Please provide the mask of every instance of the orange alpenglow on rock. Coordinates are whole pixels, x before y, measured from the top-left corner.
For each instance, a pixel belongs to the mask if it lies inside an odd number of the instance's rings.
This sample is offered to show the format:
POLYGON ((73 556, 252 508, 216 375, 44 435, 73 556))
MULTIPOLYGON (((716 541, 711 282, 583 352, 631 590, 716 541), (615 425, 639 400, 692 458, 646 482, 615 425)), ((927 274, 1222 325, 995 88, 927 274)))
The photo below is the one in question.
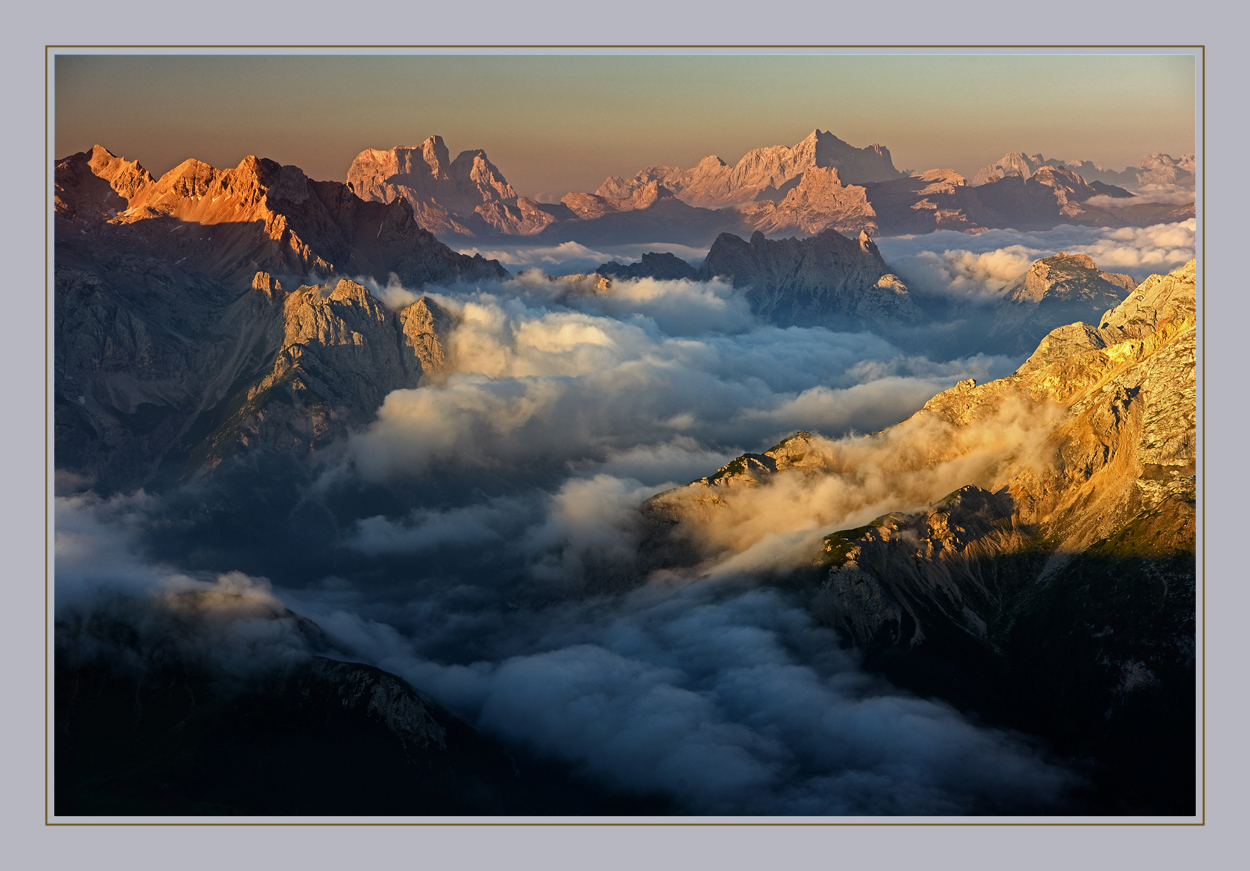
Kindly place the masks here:
POLYGON ((255 290, 263 294, 271 301, 276 301, 282 298, 282 288, 280 282, 272 277, 267 272, 257 272, 251 286, 255 290))
POLYGON ((347 182, 350 189, 363 199, 385 203, 403 199, 412 205, 418 223, 429 232, 469 235, 494 232, 510 235, 533 235, 556 221, 556 217, 535 201, 518 195, 481 149, 463 151, 453 161, 441 136, 431 136, 418 147, 397 146, 388 150, 366 149, 357 155, 348 171, 347 182))
POLYGON ((219 169, 190 158, 156 180, 136 162, 122 160, 99 145, 59 161, 56 168, 56 216, 85 232, 120 233, 177 263, 185 261, 217 280, 251 283, 257 271, 286 275, 367 275, 384 284, 392 273, 410 286, 450 278, 505 278, 509 273, 495 262, 456 254, 419 226, 406 202, 365 202, 342 183, 312 181, 299 168, 248 155, 234 169, 219 169))

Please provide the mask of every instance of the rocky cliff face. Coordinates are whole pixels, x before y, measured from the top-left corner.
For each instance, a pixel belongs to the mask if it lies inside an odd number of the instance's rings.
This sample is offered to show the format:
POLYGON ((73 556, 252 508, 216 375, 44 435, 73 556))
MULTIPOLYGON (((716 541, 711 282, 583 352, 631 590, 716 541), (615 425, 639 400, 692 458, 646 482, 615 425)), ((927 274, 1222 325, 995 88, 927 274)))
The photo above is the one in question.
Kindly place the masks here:
POLYGON ((718 276, 730 279, 736 286, 744 288, 754 311, 781 324, 882 324, 915 323, 925 319, 901 281, 890 272, 875 244, 865 232, 855 241, 829 229, 808 239, 768 240, 758 231, 748 241, 731 234, 722 234, 712 246, 698 275, 705 281, 718 276))
POLYGON ((813 235, 831 228, 842 233, 876 232, 878 228, 874 207, 870 204, 864 186, 842 184, 840 170, 836 168, 812 167, 805 171, 779 201, 768 201, 742 207, 740 211, 753 228, 766 234, 797 231, 813 235))
MULTIPOLYGON (((1041 455, 1021 458, 970 484, 1009 497, 1015 529, 1028 530, 1032 540, 1057 553, 1072 555, 1120 533, 1137 518, 1168 504, 1183 515, 1193 498, 1195 451, 1195 264, 1191 263, 1168 276, 1151 276, 1105 316, 1098 327, 1078 322, 1053 330, 1014 375, 982 385, 964 383, 933 398, 916 417, 932 416, 958 429, 994 419, 1009 402, 1058 409, 1041 455)), ((1159 545, 1165 551, 1185 544, 1185 523, 1159 545)), ((1054 269, 1043 261, 1038 273, 1054 269)))
POLYGON ((279 306, 273 313, 263 358, 271 361, 258 377, 244 378, 240 388, 199 421, 201 429, 211 422, 211 431, 202 438, 194 424, 182 441, 192 468, 211 468, 240 450, 261 448, 288 456, 302 456, 337 439, 353 427, 367 424, 392 390, 418 387, 425 373, 436 374, 445 364, 443 341, 452 323, 449 315, 430 299, 423 299, 395 313, 385 308, 361 285, 345 279, 333 284, 300 287, 284 295, 279 306))
POLYGON ((425 374, 436 375, 445 365, 444 342, 452 324, 449 314, 427 297, 395 313, 382 306, 363 286, 348 280, 286 291, 267 273, 257 273, 253 288, 220 311, 197 312, 203 320, 191 336, 171 336, 164 323, 142 319, 105 289, 98 288, 79 275, 62 277, 66 297, 58 318, 57 437, 58 467, 94 478, 102 489, 134 486, 217 466, 222 460, 246 450, 262 449, 286 456, 304 456, 370 420, 389 391, 417 387, 425 374))
POLYGON ((348 171, 347 184, 352 191, 365 200, 386 203, 402 199, 412 205, 419 226, 433 233, 448 233, 472 236, 478 233, 499 233, 509 235, 533 235, 556 221, 558 211, 518 195, 482 150, 463 151, 453 161, 441 137, 433 135, 418 147, 397 147, 387 150, 368 149, 357 155, 348 171))

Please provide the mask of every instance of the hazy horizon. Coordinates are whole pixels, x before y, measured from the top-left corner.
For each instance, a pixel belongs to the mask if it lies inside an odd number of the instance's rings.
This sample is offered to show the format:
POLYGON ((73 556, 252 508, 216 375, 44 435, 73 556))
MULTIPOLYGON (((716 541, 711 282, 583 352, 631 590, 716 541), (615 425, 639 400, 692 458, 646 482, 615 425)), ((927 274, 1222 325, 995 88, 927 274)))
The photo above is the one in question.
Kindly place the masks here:
POLYGON ((442 136, 452 154, 482 148, 520 195, 555 200, 568 191, 594 190, 610 175, 630 176, 647 165, 692 166, 711 153, 732 164, 753 148, 798 143, 814 129, 828 130, 855 147, 884 144, 899 169, 951 168, 967 176, 1011 151, 1089 161, 1120 171, 1155 150, 1179 156, 1195 148, 1195 67, 1193 55, 865 55, 261 56, 59 55, 56 62, 56 153, 59 158, 99 144, 159 175, 190 157, 228 168, 250 153, 299 166, 312 178, 341 181, 360 150, 419 144, 432 134, 442 136))

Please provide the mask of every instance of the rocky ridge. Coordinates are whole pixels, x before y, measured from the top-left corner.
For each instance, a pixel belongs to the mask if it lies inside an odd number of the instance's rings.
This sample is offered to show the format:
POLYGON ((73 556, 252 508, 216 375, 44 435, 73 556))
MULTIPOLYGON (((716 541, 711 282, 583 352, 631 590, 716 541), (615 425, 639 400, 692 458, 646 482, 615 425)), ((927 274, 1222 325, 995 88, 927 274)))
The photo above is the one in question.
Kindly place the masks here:
POLYGON ((732 234, 719 235, 698 273, 701 280, 724 277, 745 290, 753 311, 780 324, 840 324, 875 323, 881 325, 922 322, 924 318, 902 282, 889 269, 869 235, 863 231, 855 241, 830 229, 807 239, 768 240, 759 230, 748 241, 732 234))
POLYGON ((612 278, 632 279, 649 278, 660 280, 698 280, 698 270, 685 261, 670 253, 659 253, 649 252, 643 254, 638 263, 623 264, 612 262, 601 265, 595 270, 597 274, 612 278))
POLYGON ((260 358, 273 360, 260 375, 224 399, 217 414, 204 418, 215 423, 208 435, 189 449, 193 466, 208 470, 240 450, 260 448, 290 456, 302 456, 343 436, 350 428, 368 424, 390 391, 419 387, 425 375, 438 375, 446 365, 444 342, 454 323, 450 314, 430 298, 424 298, 392 313, 361 285, 344 278, 335 284, 302 286, 282 296, 280 306, 268 312, 270 327, 260 358))
POLYGON ((576 193, 567 193, 561 202, 581 220, 592 220, 611 213, 628 212, 653 207, 659 200, 675 198, 673 192, 654 180, 632 190, 627 196, 613 197, 600 194, 576 193))
POLYGON ((750 151, 732 167, 714 155, 706 157, 695 166, 686 170, 668 166, 646 167, 629 180, 612 176, 596 191, 596 195, 617 198, 628 197, 641 187, 657 182, 672 191, 675 196, 691 205, 717 209, 764 199, 781 199, 806 171, 813 168, 837 168, 842 179, 853 184, 897 178, 901 175, 894 167, 888 149, 876 144, 857 149, 827 131, 817 129, 795 146, 771 146, 750 151))
POLYGON ((630 178, 610 177, 594 192, 570 192, 557 204, 542 204, 518 195, 482 151, 464 151, 452 161, 441 138, 433 135, 420 146, 361 151, 348 173, 349 187, 367 200, 385 203, 404 200, 412 204, 418 225, 432 232, 466 236, 537 236, 553 245, 572 240, 586 245, 657 242, 707 245, 720 233, 815 234, 830 228, 843 233, 914 234, 946 229, 975 233, 991 228, 1046 229, 1065 223, 1115 227, 1174 222, 1192 217, 1193 208, 1170 195, 1159 202, 1133 192, 1193 188, 1193 154, 1177 159, 1162 154, 1146 155, 1138 165, 1117 174, 1086 161, 1062 161, 1014 152, 980 171, 971 182, 949 168, 906 173, 895 170, 888 149, 876 144, 857 149, 827 131, 816 130, 797 145, 755 148, 732 166, 712 154, 689 169, 663 165, 647 167, 630 178))
POLYGON ((216 467, 222 460, 247 450, 262 449, 288 456, 304 456, 370 420, 389 391, 417 387, 426 375, 437 375, 446 365, 444 342, 454 324, 450 314, 426 297, 396 312, 389 311, 360 284, 346 279, 324 285, 304 285, 286 292, 268 273, 257 273, 252 289, 218 312, 206 311, 194 337, 169 335, 164 325, 139 319, 102 288, 84 295, 71 289, 73 278, 61 276, 68 291, 58 319, 58 416, 58 467, 98 480, 100 488, 129 487, 216 467), (117 334, 133 336, 130 346, 117 346, 117 334))
MULTIPOLYGON (((1123 530, 1137 518, 1167 504, 1184 515, 1188 501, 1192 528, 1195 449, 1195 266, 1194 262, 1166 276, 1151 276, 1103 316, 1098 326, 1076 322, 1052 330, 1014 375, 979 385, 969 379, 938 395, 899 427, 930 427, 954 433, 971 428, 1000 425, 1014 408, 1029 410, 1045 428, 1041 452, 1025 453, 993 466, 969 485, 1007 499, 1014 530, 1056 553, 1077 554, 1123 530)), ((805 475, 837 473, 817 437, 801 432, 760 456, 746 455, 693 487, 745 485, 766 485, 773 476, 793 469, 805 475)), ((957 440, 937 438, 920 465, 949 461, 963 449, 957 440)), ((1161 548, 1184 545, 1184 522, 1161 548)), ((680 489, 657 500, 682 500, 680 489)), ((1034 273, 1053 272, 1055 258, 1034 273)))

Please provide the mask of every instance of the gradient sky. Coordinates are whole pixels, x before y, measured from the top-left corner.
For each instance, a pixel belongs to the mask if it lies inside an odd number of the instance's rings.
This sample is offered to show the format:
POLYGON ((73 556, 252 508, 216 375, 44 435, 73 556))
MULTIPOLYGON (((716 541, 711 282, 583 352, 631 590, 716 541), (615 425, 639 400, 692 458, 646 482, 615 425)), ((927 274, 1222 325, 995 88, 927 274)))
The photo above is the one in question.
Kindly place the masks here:
POLYGON ((418 144, 432 133, 442 135, 452 154, 481 147, 519 193, 553 200, 570 190, 595 190, 608 175, 631 175, 648 164, 692 165, 709 153, 733 163, 753 147, 796 143, 818 126, 859 147, 875 142, 888 146, 899 169, 953 168, 967 176, 1013 149, 1067 159, 1086 159, 1120 170, 1153 150, 1179 155, 1195 149, 1195 64, 1193 55, 774 55, 357 56, 185 56, 59 55, 55 67, 56 155, 62 156, 100 144, 159 175, 190 156, 224 168, 252 153, 302 167, 312 178, 343 180, 354 156, 363 149, 418 144))

